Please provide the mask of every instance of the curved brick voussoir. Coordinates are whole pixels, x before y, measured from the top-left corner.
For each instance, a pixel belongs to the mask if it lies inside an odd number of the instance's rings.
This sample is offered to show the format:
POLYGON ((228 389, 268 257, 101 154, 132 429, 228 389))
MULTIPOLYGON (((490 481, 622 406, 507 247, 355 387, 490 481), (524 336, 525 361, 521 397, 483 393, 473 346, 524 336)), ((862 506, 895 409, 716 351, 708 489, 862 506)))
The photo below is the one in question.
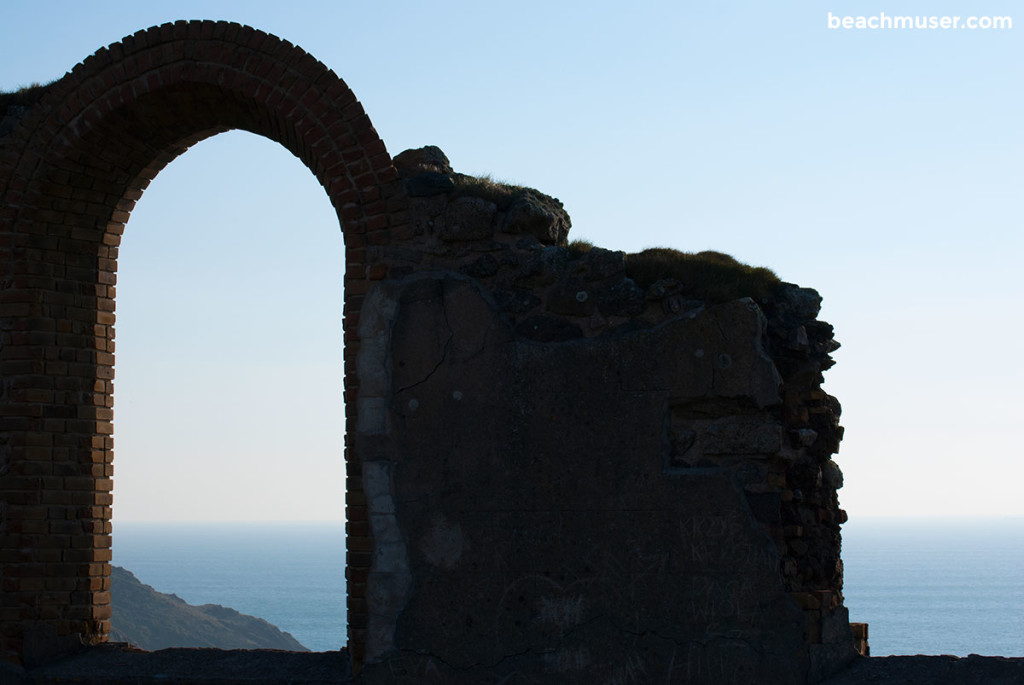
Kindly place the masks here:
MULTIPOLYGON (((367 246, 386 244, 405 197, 389 154, 351 90, 333 71, 298 47, 269 34, 231 22, 181 21, 140 31, 94 53, 52 85, 0 135, 0 307, 0 475, 3 600, 0 604, 0 650, 5 660, 36 662, 80 644, 103 641, 109 628, 109 562, 112 473, 112 409, 114 294, 119 241, 137 201, 160 170, 194 143, 229 129, 242 129, 275 140, 301 159, 323 186, 341 221, 346 245, 346 357, 358 350, 359 306, 372 278, 381 279, 387 267, 372 262, 367 246)), ((357 591, 350 594, 352 624, 365 623, 357 591)), ((350 536, 350 549, 369 548, 368 534, 350 536)), ((361 501, 358 483, 349 489, 350 503, 361 501)), ((347 458, 357 464, 360 456, 349 450, 347 458)))

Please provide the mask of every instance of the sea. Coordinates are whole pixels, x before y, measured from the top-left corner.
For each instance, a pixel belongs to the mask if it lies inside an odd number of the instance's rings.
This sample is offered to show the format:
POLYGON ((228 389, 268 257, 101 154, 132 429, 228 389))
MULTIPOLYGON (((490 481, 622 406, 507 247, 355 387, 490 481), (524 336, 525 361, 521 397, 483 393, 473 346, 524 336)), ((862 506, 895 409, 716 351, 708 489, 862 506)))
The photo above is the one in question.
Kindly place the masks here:
MULTIPOLYGON (((843 526, 844 596, 852 621, 868 623, 871 652, 874 656, 926 654, 1024 656, 1024 517, 1012 518, 874 518, 854 519, 843 526)), ((162 592, 173 593, 192 604, 216 603, 268 620, 315 652, 337 650, 346 644, 344 523, 338 522, 296 523, 125 523, 114 523, 113 562, 133 572, 143 582, 162 592)))
POLYGON ((130 570, 140 581, 161 592, 175 594, 191 604, 219 604, 269 621, 312 651, 334 651, 346 645, 345 531, 343 522, 162 523, 115 523, 112 536, 112 563, 130 570))
POLYGON ((844 596, 852 621, 869 623, 869 645, 873 656, 922 654, 966 656, 970 654, 1024 657, 1024 517, 1000 518, 854 518, 843 526, 844 596))

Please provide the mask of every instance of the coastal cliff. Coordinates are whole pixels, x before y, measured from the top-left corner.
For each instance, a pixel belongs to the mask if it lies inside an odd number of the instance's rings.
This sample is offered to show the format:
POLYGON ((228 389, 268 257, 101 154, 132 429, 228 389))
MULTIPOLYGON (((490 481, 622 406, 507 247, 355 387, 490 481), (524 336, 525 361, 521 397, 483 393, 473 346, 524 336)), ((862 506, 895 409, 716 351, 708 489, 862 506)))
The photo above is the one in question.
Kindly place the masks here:
POLYGON ((162 593, 138 580, 131 572, 117 566, 112 566, 112 604, 113 610, 110 640, 114 642, 125 642, 149 651, 175 647, 198 647, 224 649, 278 649, 292 651, 309 651, 290 635, 263 619, 243 614, 233 609, 214 604, 192 605, 173 594, 162 593))

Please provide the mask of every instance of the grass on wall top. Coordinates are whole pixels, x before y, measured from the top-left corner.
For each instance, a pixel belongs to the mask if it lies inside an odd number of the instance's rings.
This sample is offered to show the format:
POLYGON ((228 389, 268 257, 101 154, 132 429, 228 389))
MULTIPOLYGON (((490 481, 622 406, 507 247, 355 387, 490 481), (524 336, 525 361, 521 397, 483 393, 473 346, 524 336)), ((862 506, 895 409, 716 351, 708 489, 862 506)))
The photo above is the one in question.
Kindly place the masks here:
POLYGON ((5 113, 8 107, 15 106, 29 107, 38 102, 50 84, 43 84, 35 83, 11 92, 0 92, 0 117, 5 113))
MULTIPOLYGON (((682 293, 691 298, 715 302, 723 302, 743 297, 759 299, 769 296, 776 292, 782 281, 769 268, 749 266, 738 261, 729 255, 714 251, 691 253, 669 248, 651 248, 635 253, 626 253, 625 258, 626 275, 645 290, 660 280, 671 279, 680 283, 682 293)), ((593 249, 594 245, 585 240, 574 240, 569 245, 570 252, 575 258, 593 249)))

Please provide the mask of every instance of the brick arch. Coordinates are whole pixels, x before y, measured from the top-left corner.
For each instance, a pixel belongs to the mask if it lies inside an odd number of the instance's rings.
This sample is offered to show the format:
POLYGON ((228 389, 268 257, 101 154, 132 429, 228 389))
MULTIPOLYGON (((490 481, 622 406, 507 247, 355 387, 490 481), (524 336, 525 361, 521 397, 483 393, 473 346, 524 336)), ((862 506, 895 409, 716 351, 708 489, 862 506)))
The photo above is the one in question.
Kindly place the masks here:
MULTIPOLYGON (((166 24, 141 31, 95 53, 50 87, 5 137, 0 131, 0 256, 6 276, 0 286, 0 361, 3 381, 0 387, 0 468, 3 601, 0 605, 1 646, 4 659, 31 662, 79 644, 104 641, 109 630, 109 562, 113 443, 114 305, 118 244, 135 203, 160 169, 197 141, 230 129, 242 129, 276 140, 300 158, 321 183, 338 214, 345 241, 345 395, 347 425, 356 422, 358 323, 363 296, 387 270, 368 256, 400 232, 405 199, 389 154, 349 87, 329 69, 301 49, 274 36, 234 23, 201 21, 166 24)), ((360 481, 359 458, 349 444, 347 495, 350 647, 358 660, 365 638, 366 610, 360 578, 369 566, 371 548, 360 481)))

